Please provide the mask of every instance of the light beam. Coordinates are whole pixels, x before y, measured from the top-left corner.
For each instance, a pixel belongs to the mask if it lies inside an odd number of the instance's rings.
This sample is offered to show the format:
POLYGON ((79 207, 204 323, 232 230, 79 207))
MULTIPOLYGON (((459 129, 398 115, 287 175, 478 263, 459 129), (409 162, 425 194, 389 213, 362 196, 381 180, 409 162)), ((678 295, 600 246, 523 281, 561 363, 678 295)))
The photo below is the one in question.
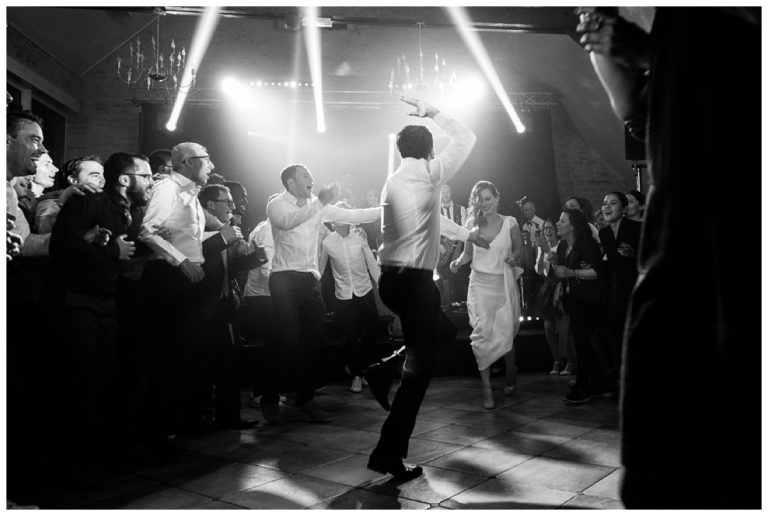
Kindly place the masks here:
POLYGON ((316 126, 318 133, 324 133, 326 129, 323 98, 322 83, 322 68, 321 41, 317 6, 308 6, 304 8, 304 18, 303 22, 305 35, 310 72, 312 79, 316 117, 316 126))
POLYGON ((219 6, 207 6, 200 18, 197 24, 182 79, 179 86, 174 106, 166 127, 170 132, 175 130, 182 110, 191 87, 193 75, 198 68, 206 51, 217 24, 219 15, 219 6))
POLYGON ((502 84, 487 52, 477 33, 471 30, 471 22, 465 8, 458 6, 447 6, 445 7, 456 26, 460 35, 480 66, 500 101, 510 117, 518 133, 524 133, 525 127, 515 110, 502 84))

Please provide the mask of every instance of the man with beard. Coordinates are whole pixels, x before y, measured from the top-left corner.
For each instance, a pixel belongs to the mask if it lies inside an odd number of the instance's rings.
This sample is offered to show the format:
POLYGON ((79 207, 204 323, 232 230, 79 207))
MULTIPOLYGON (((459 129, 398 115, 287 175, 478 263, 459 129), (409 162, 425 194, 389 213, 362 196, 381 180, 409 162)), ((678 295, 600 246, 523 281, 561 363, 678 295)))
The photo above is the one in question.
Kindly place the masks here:
POLYGON ((89 483, 98 479, 97 458, 102 450, 110 418, 106 410, 114 396, 114 378, 117 350, 117 322, 114 291, 120 262, 128 260, 134 255, 134 243, 124 239, 131 221, 130 207, 147 203, 147 191, 153 183, 147 158, 132 153, 115 153, 108 159, 104 166, 105 186, 103 192, 74 196, 62 207, 52 231, 50 245, 54 274, 63 297, 63 322, 67 337, 62 342, 68 380, 66 384, 72 411, 68 418, 69 426, 65 429, 71 460, 66 462, 76 469, 74 478, 89 483))

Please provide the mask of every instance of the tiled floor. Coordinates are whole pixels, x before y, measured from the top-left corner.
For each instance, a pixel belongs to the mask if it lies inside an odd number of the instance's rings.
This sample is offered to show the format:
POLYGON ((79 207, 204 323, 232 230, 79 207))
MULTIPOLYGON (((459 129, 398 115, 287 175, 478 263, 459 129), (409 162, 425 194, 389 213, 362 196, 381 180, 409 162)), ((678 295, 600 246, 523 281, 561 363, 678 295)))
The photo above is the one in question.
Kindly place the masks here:
POLYGON ((369 393, 351 394, 344 383, 328 385, 317 394, 317 404, 334 418, 327 424, 308 423, 297 416, 280 427, 266 424, 258 410, 248 409, 245 415, 261 419, 256 430, 228 431, 178 438, 185 454, 163 463, 140 461, 110 474, 103 489, 71 493, 59 502, 62 508, 193 509, 394 509, 623 508, 618 495, 620 479, 618 413, 616 400, 601 399, 582 406, 567 406, 562 400, 570 377, 533 374, 519 376, 519 392, 504 398, 499 378, 496 410, 482 410, 479 378, 457 377, 435 378, 430 385, 412 438, 407 462, 423 464, 425 474, 418 479, 399 485, 365 467, 386 415, 369 393))

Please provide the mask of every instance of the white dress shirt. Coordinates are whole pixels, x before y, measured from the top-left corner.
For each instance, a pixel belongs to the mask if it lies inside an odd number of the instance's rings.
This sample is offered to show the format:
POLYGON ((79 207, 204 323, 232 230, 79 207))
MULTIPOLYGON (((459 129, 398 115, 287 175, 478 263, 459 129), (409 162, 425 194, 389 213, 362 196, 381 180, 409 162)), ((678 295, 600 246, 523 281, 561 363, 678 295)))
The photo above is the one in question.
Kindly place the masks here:
POLYGON ((175 266, 188 259, 193 263, 202 264, 204 260, 202 249, 202 241, 216 232, 205 233, 205 213, 197 197, 200 187, 184 176, 174 171, 169 176, 155 183, 142 225, 139 237, 155 254, 153 258, 161 258, 175 266), (158 226, 163 226, 171 230, 171 240, 167 241, 155 233, 158 226))
POLYGON ((465 226, 467 219, 467 215, 466 208, 455 203, 452 201, 448 204, 441 204, 441 215, 442 215, 455 222, 454 211, 458 208, 460 211, 460 225, 465 226))
MULTIPOLYGON (((379 260, 384 265, 432 270, 437 266, 442 220, 449 220, 440 216, 440 188, 457 172, 468 156, 477 140, 475 134, 463 124, 438 113, 433 120, 448 133, 452 142, 433 160, 404 158, 398 168, 387 179, 381 195, 382 215, 382 245, 379 252, 379 260)), ((462 235, 466 241, 467 232, 462 235)), ((449 237, 455 239, 462 239, 458 237, 449 237)))
POLYGON ((353 296, 362 297, 372 290, 371 276, 374 281, 378 281, 380 270, 367 243, 367 240, 358 233, 350 231, 346 238, 337 233, 332 233, 322 241, 319 263, 319 270, 324 271, 329 258, 335 282, 335 295, 338 300, 351 300, 353 296))
POLYGON ((310 272, 319 280, 320 274, 318 267, 319 236, 323 222, 335 221, 352 224, 360 224, 377 220, 381 212, 379 208, 349 210, 330 205, 323 205, 315 195, 300 207, 298 199, 286 190, 270 200, 267 205, 267 213, 271 225, 274 242, 274 254, 271 272, 289 271, 310 272))
POLYGON ((531 220, 523 222, 521 230, 529 232, 529 239, 531 247, 536 247, 536 240, 537 236, 536 232, 543 229, 544 220, 536 215, 534 215, 531 220))
POLYGON ((248 244, 251 251, 254 251, 256 247, 263 247, 268 261, 260 267, 253 269, 249 271, 247 283, 244 292, 244 297, 257 296, 270 296, 269 283, 270 270, 274 253, 274 244, 271 226, 268 219, 259 223, 251 233, 248 240, 248 244))
POLYGON ((7 182, 7 192, 6 199, 7 205, 6 212, 15 217, 15 226, 12 232, 16 233, 21 238, 22 242, 20 250, 22 256, 45 256, 49 255, 49 249, 50 233, 42 234, 32 233, 28 222, 25 215, 18 203, 18 196, 11 182, 7 182))

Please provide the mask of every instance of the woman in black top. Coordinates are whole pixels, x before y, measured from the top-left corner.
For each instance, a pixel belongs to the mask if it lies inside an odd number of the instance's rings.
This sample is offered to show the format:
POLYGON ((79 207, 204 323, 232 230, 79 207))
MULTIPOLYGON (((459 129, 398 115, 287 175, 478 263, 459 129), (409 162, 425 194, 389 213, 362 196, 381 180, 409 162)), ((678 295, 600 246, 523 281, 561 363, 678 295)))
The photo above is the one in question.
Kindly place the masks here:
POLYGON ((556 276, 561 279, 564 309, 569 316, 575 344, 578 365, 576 383, 571 391, 564 399, 568 403, 587 403, 593 396, 605 393, 604 377, 596 354, 591 345, 591 339, 599 322, 604 296, 602 276, 602 262, 599 246, 592 237, 590 228, 584 214, 578 210, 565 208, 557 223, 558 232, 563 242, 558 246, 556 262, 553 266, 556 276))

